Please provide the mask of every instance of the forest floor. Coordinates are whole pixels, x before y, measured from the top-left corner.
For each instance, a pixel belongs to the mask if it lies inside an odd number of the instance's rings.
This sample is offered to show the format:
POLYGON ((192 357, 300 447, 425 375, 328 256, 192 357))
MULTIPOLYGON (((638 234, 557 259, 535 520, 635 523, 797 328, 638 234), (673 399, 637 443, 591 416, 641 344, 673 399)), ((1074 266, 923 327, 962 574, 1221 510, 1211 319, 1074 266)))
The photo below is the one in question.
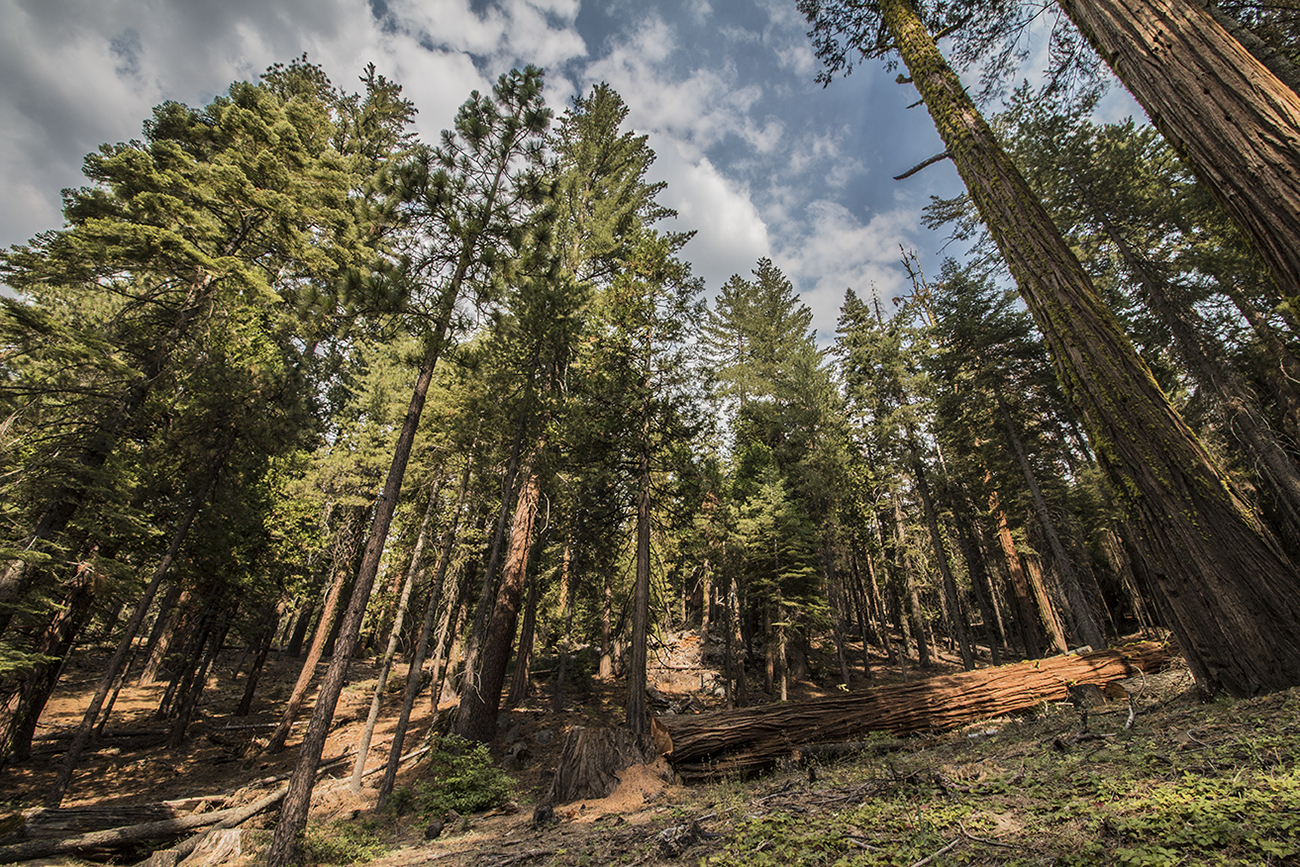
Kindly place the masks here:
MULTIPOLYGON (((1045 704, 1029 715, 983 721, 957 732, 868 743, 838 761, 790 766, 749 780, 725 779, 689 786, 674 783, 664 762, 628 768, 611 797, 555 807, 555 823, 536 827, 533 808, 543 799, 569 727, 623 722, 623 683, 579 677, 581 691, 556 706, 550 685, 539 679, 529 700, 501 715, 491 758, 513 781, 506 805, 463 817, 421 813, 418 796, 393 799, 407 810, 374 812, 376 773, 358 796, 346 789, 353 759, 341 762, 316 785, 308 836, 313 864, 369 863, 375 867, 567 867, 571 865, 875 865, 1300 864, 1300 689, 1247 700, 1202 700, 1182 666, 1128 683, 1136 715, 1123 702, 1092 709, 1085 724, 1074 705, 1045 704)), ((165 684, 124 688, 98 752, 86 759, 64 806, 120 808, 125 816, 131 805, 211 797, 213 805, 250 802, 266 792, 266 783, 291 771, 307 712, 282 754, 257 755, 297 674, 297 660, 271 657, 251 717, 230 718, 244 685, 229 676, 235 655, 209 681, 204 713, 192 726, 184 748, 166 748, 164 724, 150 721, 165 684)), ((92 654, 69 670, 42 723, 32 759, 0 771, 0 805, 5 815, 36 806, 56 773, 60 751, 94 687, 99 658, 92 654)), ((662 697, 689 711, 720 707, 714 654, 702 653, 696 632, 667 636, 651 658, 650 682, 662 697)), ((342 756, 355 746, 375 685, 375 665, 355 663, 323 757, 342 756)), ((401 689, 389 692, 366 767, 382 767, 401 689)), ((830 693, 830 659, 812 654, 813 678, 797 682, 791 701, 830 693)), ((273 811, 245 824, 248 853, 223 863, 254 863, 274 821, 273 811)), ((397 785, 417 793, 435 782, 424 759, 406 766, 397 785)), ((418 704, 407 749, 414 750, 433 718, 427 698, 418 704)), ((901 680, 898 669, 874 658, 875 686, 901 680)), ((909 672, 913 678, 956 671, 956 659, 942 655, 933 669, 909 672)), ((149 855, 147 846, 118 859, 126 864, 149 855)), ((38 863, 73 865, 88 863, 66 856, 38 863)))

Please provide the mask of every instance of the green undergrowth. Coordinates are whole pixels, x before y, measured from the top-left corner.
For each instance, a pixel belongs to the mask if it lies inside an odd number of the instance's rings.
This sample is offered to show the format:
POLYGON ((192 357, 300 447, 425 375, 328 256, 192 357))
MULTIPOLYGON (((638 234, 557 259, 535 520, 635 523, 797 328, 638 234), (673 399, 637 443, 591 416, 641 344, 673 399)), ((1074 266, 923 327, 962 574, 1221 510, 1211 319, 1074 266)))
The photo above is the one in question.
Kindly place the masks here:
POLYGON ((421 765, 419 781, 395 791, 389 801, 390 808, 397 814, 413 811, 422 818, 440 818, 452 812, 462 815, 484 811, 502 805, 514 794, 514 779, 493 763, 487 745, 472 742, 455 735, 444 735, 436 739, 428 757, 421 765))
POLYGON ((309 825, 302 838, 302 862, 305 867, 332 867, 344 865, 365 864, 385 854, 397 845, 379 822, 369 819, 359 820, 339 820, 323 825, 309 825))
MULTIPOLYGON (((486 867, 591 867, 597 865, 700 867, 942 867, 946 865, 1061 865, 1223 865, 1227 867, 1300 867, 1300 689, 1243 701, 1202 702, 1189 690, 1190 680, 1162 675, 1163 687, 1143 686, 1131 727, 1126 703, 1090 709, 1087 724, 1071 704, 1043 705, 1032 715, 983 722, 960 732, 928 737, 867 739, 860 750, 831 763, 791 765, 767 776, 669 788, 614 815, 590 815, 571 805, 555 811, 558 822, 535 827, 526 812, 475 823, 472 843, 441 835, 435 844, 407 838, 408 853, 393 853, 382 865, 422 864, 436 854, 440 865, 486 867)), ((445 739, 420 783, 394 795, 406 813, 438 820, 446 810, 464 813, 493 806, 510 796, 509 778, 493 766, 481 749, 445 739)))
POLYGON ((804 865, 915 865, 1024 865, 1300 865, 1300 691, 1293 691, 1250 701, 1201 704, 1186 696, 1147 709, 1128 730, 1119 711, 1092 718, 1091 731, 1081 731, 1078 714, 1067 706, 1045 708, 1036 718, 978 726, 971 732, 882 756, 867 753, 835 766, 787 771, 785 785, 764 796, 733 782, 717 785, 712 801, 717 817, 709 823, 721 833, 707 853, 673 862, 714 867, 797 867, 804 865))

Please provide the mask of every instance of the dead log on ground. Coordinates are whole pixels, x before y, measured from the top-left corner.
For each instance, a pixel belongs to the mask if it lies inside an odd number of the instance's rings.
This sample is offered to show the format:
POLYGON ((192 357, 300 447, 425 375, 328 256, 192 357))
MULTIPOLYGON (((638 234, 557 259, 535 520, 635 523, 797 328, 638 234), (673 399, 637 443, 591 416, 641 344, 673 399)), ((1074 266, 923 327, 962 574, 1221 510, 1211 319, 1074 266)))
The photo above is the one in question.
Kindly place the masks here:
POLYGON ((1088 683, 1097 685, 1160 669, 1169 659, 1169 651, 1157 642, 1144 642, 1113 650, 1049 658, 935 678, 904 685, 874 689, 793 704, 781 704, 687 716, 662 716, 652 719, 652 733, 658 748, 683 780, 698 780, 722 773, 747 773, 766 769, 795 754, 803 745, 858 740, 873 732, 897 735, 926 731, 945 731, 982 719, 1028 710, 1045 701, 1066 701, 1069 686, 1088 683))
POLYGON ((80 851, 112 849, 147 840, 164 839, 211 825, 233 826, 278 802, 287 790, 287 786, 253 804, 176 818, 92 832, 69 838, 53 839, 35 839, 13 845, 0 847, 0 863, 12 863, 80 851))

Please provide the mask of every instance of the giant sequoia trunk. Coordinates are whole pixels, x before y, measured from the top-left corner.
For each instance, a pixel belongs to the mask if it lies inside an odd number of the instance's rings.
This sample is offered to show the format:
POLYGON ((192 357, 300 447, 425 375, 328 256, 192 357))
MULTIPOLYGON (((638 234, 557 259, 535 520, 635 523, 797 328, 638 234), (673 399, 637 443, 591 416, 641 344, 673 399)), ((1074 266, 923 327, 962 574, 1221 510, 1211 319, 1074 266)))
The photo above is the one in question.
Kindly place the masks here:
POLYGON ((1193 171, 1248 235, 1269 266, 1280 289, 1293 304, 1300 300, 1300 151, 1300 97, 1231 36, 1196 0, 1059 0, 1059 5, 1092 43, 1166 138, 1187 158, 1193 171))
MULTIPOLYGON (((880 6, 887 26, 982 217, 1002 253, 1048 345, 1065 393, 1086 424, 1098 461, 1138 528, 1153 577, 1171 615, 1173 628, 1198 681, 1208 690, 1244 695, 1300 684, 1300 594, 1295 594, 1296 569, 1220 473, 1200 442, 1176 413, 1100 299, 1087 276, 973 104, 907 0, 882 0, 880 6)), ((1300 224, 1286 224, 1287 244, 1300 234, 1300 224)), ((1243 140, 1233 159, 1251 151, 1243 140)), ((1299 147, 1288 158, 1300 159, 1299 147)))

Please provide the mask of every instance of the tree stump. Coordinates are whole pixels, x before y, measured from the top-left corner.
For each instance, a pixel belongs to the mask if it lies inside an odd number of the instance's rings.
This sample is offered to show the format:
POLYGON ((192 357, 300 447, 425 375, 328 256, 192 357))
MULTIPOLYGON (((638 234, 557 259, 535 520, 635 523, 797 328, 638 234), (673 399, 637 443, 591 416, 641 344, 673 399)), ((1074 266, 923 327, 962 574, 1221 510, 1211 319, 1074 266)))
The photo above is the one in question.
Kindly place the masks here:
POLYGON ((645 761, 645 753, 635 736, 628 729, 575 727, 568 734, 545 803, 554 805, 580 800, 599 799, 609 796, 618 786, 618 773, 632 765, 645 761))

